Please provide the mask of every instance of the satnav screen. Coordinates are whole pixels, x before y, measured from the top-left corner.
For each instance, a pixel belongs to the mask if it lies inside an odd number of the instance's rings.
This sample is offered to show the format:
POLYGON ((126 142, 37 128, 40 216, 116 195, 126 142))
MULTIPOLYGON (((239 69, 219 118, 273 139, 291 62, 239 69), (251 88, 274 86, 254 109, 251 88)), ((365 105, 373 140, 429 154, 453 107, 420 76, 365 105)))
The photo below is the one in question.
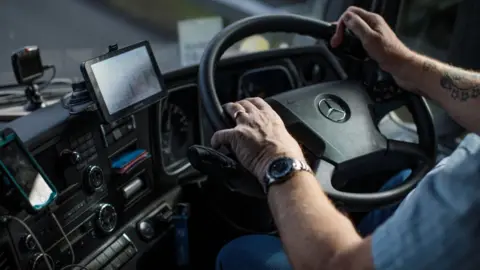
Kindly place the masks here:
POLYGON ((110 116, 121 110, 138 103, 162 91, 162 89, 156 74, 146 47, 140 47, 108 59, 94 64, 91 67, 101 93, 107 108, 110 116))

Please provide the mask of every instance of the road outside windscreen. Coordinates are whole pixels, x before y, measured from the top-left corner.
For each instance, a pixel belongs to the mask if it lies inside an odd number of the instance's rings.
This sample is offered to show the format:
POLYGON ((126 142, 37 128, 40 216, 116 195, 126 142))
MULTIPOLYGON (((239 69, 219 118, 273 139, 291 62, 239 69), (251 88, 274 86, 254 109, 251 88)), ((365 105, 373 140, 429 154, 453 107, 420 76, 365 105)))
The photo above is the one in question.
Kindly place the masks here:
POLYGON ((36 45, 40 47, 44 65, 55 65, 57 69, 57 77, 80 78, 81 74, 79 67, 81 62, 104 53, 109 45, 117 43, 121 46, 129 45, 144 40, 150 41, 161 70, 169 70, 179 67, 179 54, 176 40, 171 40, 160 33, 156 33, 130 21, 123 16, 95 3, 95 1, 67 0, 43 0, 39 1, 23 0, 3 0, 0 5, 0 58, 0 84, 16 82, 12 72, 10 56, 12 52, 25 45, 36 45))

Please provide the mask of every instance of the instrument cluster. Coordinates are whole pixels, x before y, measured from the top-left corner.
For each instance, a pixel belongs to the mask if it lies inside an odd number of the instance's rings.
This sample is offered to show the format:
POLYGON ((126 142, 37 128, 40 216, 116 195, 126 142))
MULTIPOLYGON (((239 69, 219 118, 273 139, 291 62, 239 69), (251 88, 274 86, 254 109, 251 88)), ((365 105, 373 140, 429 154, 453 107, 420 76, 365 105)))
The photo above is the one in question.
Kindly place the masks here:
POLYGON ((187 153, 188 147, 198 142, 198 132, 199 128, 198 119, 199 112, 198 103, 197 89, 196 85, 192 84, 172 89, 170 90, 168 98, 164 100, 160 109, 161 117, 160 133, 161 135, 161 149, 164 171, 170 174, 174 174, 187 168, 189 164, 187 157, 187 153))

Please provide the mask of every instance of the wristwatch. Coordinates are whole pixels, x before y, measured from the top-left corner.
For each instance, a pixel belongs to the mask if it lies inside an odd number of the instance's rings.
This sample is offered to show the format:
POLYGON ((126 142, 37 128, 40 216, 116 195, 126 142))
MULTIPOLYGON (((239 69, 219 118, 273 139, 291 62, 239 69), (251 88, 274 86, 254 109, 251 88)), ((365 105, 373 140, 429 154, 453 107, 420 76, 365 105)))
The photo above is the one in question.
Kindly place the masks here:
POLYGON ((282 157, 276 159, 271 162, 267 168, 267 170, 264 182, 264 190, 266 194, 270 186, 276 184, 280 184, 285 182, 292 178, 292 176, 295 172, 302 171, 312 172, 311 168, 306 162, 299 160, 291 158, 286 157, 282 157))

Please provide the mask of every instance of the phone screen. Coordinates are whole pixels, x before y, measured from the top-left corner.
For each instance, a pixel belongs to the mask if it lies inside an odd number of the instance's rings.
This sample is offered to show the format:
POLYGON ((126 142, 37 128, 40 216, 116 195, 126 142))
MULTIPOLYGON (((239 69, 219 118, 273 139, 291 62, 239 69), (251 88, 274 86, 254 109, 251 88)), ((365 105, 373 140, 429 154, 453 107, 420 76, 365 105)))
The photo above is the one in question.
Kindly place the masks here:
POLYGON ((21 193, 27 198, 30 204, 34 209, 38 210, 47 205, 52 200, 55 195, 54 191, 48 184, 27 152, 23 149, 17 141, 14 139, 1 147, 0 150, 0 159, 3 163, 6 169, 10 174, 14 181, 19 185, 21 193))

